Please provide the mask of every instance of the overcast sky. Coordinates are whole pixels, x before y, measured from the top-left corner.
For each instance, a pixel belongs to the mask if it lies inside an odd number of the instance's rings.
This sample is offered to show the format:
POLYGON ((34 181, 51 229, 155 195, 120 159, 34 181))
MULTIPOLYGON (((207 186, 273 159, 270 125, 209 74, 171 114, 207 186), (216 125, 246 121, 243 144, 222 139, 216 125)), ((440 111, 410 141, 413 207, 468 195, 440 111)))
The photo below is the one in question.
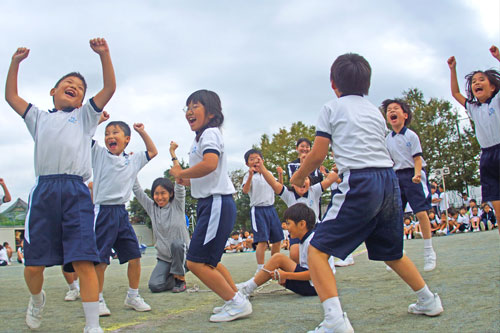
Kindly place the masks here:
MULTIPOLYGON (((102 88, 102 73, 98 55, 89 48, 88 39, 102 36, 108 41, 116 74, 117 91, 106 108, 113 120, 123 120, 130 124, 142 122, 158 147, 159 155, 138 174, 143 187, 147 187, 171 165, 168 149, 171 139, 179 143, 178 156, 187 160, 187 152, 194 137, 181 111, 189 94, 198 89, 214 90, 221 97, 225 119, 223 131, 230 170, 244 167, 243 153, 259 140, 262 134, 271 134, 298 121, 314 126, 320 107, 334 96, 329 84, 329 67, 338 55, 351 51, 363 55, 372 65, 372 79, 369 100, 377 106, 386 98, 401 96, 402 91, 415 87, 422 90, 426 98, 435 97, 451 100, 447 57, 456 55, 460 87, 464 89, 464 76, 473 70, 498 67, 498 63, 488 52, 491 44, 500 45, 500 2, 496 0, 400 1, 291 1, 97 1, 9 1, 0 1, 0 26, 2 46, 0 50, 0 79, 5 80, 11 57, 18 46, 31 48, 30 56, 21 64, 19 75, 19 96, 39 107, 49 109, 54 107, 48 91, 62 75, 77 70, 85 76, 89 87, 86 98, 90 98, 102 88)), ((35 181, 33 162, 33 141, 23 121, 2 98, 0 102, 0 177, 4 178, 14 200, 19 197, 26 200, 35 181)), ((145 150, 141 138, 134 131, 128 151, 145 150)), ((104 126, 97 129, 96 140, 103 142, 104 126)))

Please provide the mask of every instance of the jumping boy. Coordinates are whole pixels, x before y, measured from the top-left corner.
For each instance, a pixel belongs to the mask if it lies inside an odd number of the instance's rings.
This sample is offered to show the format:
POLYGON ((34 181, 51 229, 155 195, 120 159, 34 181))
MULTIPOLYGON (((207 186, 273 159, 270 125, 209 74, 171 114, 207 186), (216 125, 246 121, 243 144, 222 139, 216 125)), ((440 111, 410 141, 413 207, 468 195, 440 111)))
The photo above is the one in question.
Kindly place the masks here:
POLYGON ((367 61, 359 55, 350 53, 337 57, 331 68, 331 85, 338 99, 327 102, 321 110, 316 128, 316 136, 312 150, 299 169, 292 178, 290 183, 301 186, 310 172, 319 166, 327 155, 330 143, 335 154, 337 167, 342 180, 321 223, 317 224, 314 236, 310 243, 308 262, 311 278, 324 308, 325 320, 316 328, 316 332, 354 332, 352 327, 340 304, 335 278, 328 263, 328 259, 332 255, 343 259, 364 241, 370 259, 384 261, 417 293, 418 303, 409 305, 408 312, 433 316, 439 315, 443 311, 439 295, 431 293, 412 261, 403 254, 402 210, 398 180, 392 168, 393 163, 385 145, 385 134, 387 130, 384 118, 376 107, 363 97, 367 94, 370 86, 371 68, 367 61))
MULTIPOLYGON (((256 288, 272 278, 276 280, 286 288, 300 295, 307 296, 313 296, 317 295, 316 291, 310 279, 308 264, 308 250, 310 241, 314 235, 313 229, 316 223, 316 216, 313 210, 303 203, 297 203, 286 209, 283 217, 286 222, 287 227, 291 237, 300 239, 300 260, 299 264, 288 257, 280 253, 275 253, 259 272, 254 277, 247 281, 237 285, 238 288, 244 295, 249 296, 256 288)), ((333 273, 335 273, 335 267, 333 257, 329 257, 329 264, 333 273)))
MULTIPOLYGON (((262 162, 262 154, 259 150, 251 149, 244 154, 245 162, 249 169, 243 179, 243 193, 248 194, 250 198, 252 228, 254 235, 254 240, 257 244, 256 252, 257 268, 256 274, 264 266, 265 258, 265 251, 268 245, 268 240, 271 244, 271 255, 280 252, 281 242, 284 238, 283 232, 281 226, 281 222, 274 206, 275 195, 273 190, 265 179, 264 172, 260 173, 258 167, 262 162)), ((266 170, 265 172, 270 173, 266 170)))
MULTIPOLYGON (((94 174, 93 191, 96 221, 95 225, 96 241, 99 252, 99 264, 95 267, 99 281, 99 316, 109 316, 111 313, 105 302, 103 295, 104 276, 106 268, 110 263, 111 248, 115 249, 121 264, 128 262, 127 276, 129 281, 129 289, 123 305, 138 311, 150 311, 151 307, 143 300, 138 291, 141 271, 139 243, 129 220, 128 213, 125 206, 129 199, 138 173, 149 161, 157 155, 157 150, 152 140, 145 130, 143 124, 137 123, 133 126, 145 143, 146 151, 134 154, 126 154, 124 151, 130 141, 131 135, 130 127, 122 121, 114 121, 107 124, 105 131, 105 142, 106 148, 100 146, 94 141, 92 147, 92 161, 94 174)), ((104 112, 103 121, 110 117, 104 112)))
POLYGON ((427 212, 431 207, 432 196, 425 170, 426 163, 422 156, 422 149, 418 135, 413 131, 407 127, 411 123, 412 117, 412 113, 408 104, 400 99, 387 99, 381 103, 388 122, 391 126, 393 131, 387 135, 385 140, 390 156, 394 162, 394 169, 398 178, 401 195, 402 206, 404 207, 409 203, 418 220, 424 241, 424 271, 432 271, 436 266, 436 255, 432 245, 432 236, 430 222, 427 212))
POLYGON ((103 73, 104 88, 86 103, 82 105, 87 86, 82 74, 74 72, 63 76, 50 91, 55 108, 49 112, 43 111, 28 103, 18 95, 17 80, 19 65, 29 54, 29 49, 21 47, 14 53, 7 77, 5 96, 8 103, 24 120, 35 142, 35 171, 37 182, 30 194, 24 237, 25 268, 24 273, 26 283, 31 294, 26 316, 26 324, 33 329, 40 327, 42 311, 46 301, 45 293, 42 289, 44 268, 48 266, 72 263, 81 281, 81 297, 86 319, 85 332, 103 332, 99 325, 98 282, 93 262, 99 261, 95 239, 93 207, 89 191, 84 182, 91 177, 91 139, 95 132, 102 110, 112 96, 116 88, 115 77, 108 46, 103 38, 90 39, 90 48, 100 56, 103 73))

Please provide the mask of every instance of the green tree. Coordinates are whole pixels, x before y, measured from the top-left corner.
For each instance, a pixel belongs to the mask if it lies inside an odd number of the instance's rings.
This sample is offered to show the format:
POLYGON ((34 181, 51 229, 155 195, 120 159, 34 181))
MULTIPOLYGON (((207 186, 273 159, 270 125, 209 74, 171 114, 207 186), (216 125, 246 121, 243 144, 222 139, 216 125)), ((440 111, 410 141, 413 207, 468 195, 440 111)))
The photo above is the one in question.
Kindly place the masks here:
MULTIPOLYGON (((130 219, 131 223, 145 223, 149 228, 153 227, 151 225, 151 220, 150 218, 142 206, 139 202, 135 196, 129 203, 128 212, 129 210, 130 219)), ((151 198, 151 193, 150 189, 144 189, 145 193, 151 198)))
POLYGON ((234 230, 251 230, 250 215, 250 200, 248 195, 243 194, 242 189, 242 183, 244 175, 246 171, 241 169, 237 169, 230 173, 230 177, 234 186, 236 190, 236 194, 234 196, 237 212, 236 220, 234 230))
POLYGON ((471 126, 461 127, 459 111, 452 108, 452 104, 445 100, 434 98, 426 101, 422 92, 415 88, 404 92, 403 96, 410 106, 413 112, 413 120, 409 127, 419 135, 428 172, 446 166, 450 168, 450 175, 446 177, 446 187, 451 190, 466 191, 468 185, 479 185, 479 160, 480 148, 471 126))

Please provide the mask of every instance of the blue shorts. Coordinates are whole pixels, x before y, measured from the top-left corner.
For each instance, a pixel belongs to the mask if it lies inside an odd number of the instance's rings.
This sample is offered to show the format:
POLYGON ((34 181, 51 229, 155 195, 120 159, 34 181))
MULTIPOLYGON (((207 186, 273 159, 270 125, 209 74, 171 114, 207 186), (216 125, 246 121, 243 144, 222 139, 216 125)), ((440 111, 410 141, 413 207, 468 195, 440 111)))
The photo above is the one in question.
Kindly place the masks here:
MULTIPOLYGON (((289 280, 287 279, 285 283, 285 288, 286 288, 300 295, 305 296, 316 296, 317 294, 315 288, 311 285, 309 280, 306 281, 302 280, 289 280)), ((299 265, 297 265, 294 271, 295 272, 299 272, 308 271, 308 269, 303 267, 299 265)))
POLYGON ((351 170, 341 174, 342 181, 339 185, 339 191, 334 196, 324 219, 321 223, 316 224, 315 234, 312 239, 310 244, 322 252, 344 259, 358 247, 364 241, 371 260, 387 261, 400 259, 403 254, 403 214, 398 180, 393 170, 389 168, 367 168, 369 169, 351 170))
POLYGON ((405 208, 408 202, 410 205, 413 212, 417 213, 430 210, 431 206, 432 195, 426 174, 423 169, 421 173, 422 177, 420 183, 413 183, 412 179, 414 176, 414 168, 398 170, 397 169, 396 174, 398 178, 401 194, 402 207, 405 208))
POLYGON ((89 190, 80 176, 65 175, 56 175, 38 176, 36 185, 30 193, 28 211, 26 217, 24 239, 25 266, 46 266, 61 265, 75 261, 88 261, 95 262, 99 261, 94 228, 94 212, 89 190))
POLYGON ((232 195, 212 195, 210 197, 199 199, 197 203, 197 223, 193 233, 186 259, 194 262, 207 264, 214 267, 220 262, 226 242, 234 226, 236 218, 236 206, 232 195))
POLYGON ((271 205, 272 206, 255 206, 251 208, 250 214, 251 216, 252 230, 254 234, 254 242, 265 242, 270 241, 270 243, 275 243, 280 241, 284 239, 283 232, 281 225, 281 222, 275 208, 271 205))
POLYGON ((491 201, 496 201, 500 200, 500 144, 487 148, 483 148, 480 159, 480 178, 482 198, 482 202, 491 201))
POLYGON ((103 263, 110 264, 111 249, 113 248, 117 253, 120 264, 123 264, 132 259, 140 258, 141 256, 139 245, 136 235, 129 221, 128 213, 125 208, 125 205, 95 205, 96 227, 95 226, 96 242, 99 252, 99 262, 103 263))

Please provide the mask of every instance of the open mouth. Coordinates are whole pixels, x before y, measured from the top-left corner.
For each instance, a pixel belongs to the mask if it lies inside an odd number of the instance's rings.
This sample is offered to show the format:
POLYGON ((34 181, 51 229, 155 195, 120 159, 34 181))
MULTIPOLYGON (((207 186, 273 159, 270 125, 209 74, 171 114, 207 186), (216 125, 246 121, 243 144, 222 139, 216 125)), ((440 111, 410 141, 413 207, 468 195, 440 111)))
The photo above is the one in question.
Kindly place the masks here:
POLYGON ((117 143, 116 142, 112 142, 107 144, 110 146, 108 147, 113 148, 117 146, 117 143))
POLYGON ((196 120, 196 118, 194 117, 191 117, 187 118, 187 119, 190 124, 193 124, 196 120))
POLYGON ((75 92, 71 90, 67 90, 66 89, 65 94, 69 96, 74 97, 76 96, 75 92))
POLYGON ((391 116, 390 114, 390 120, 396 120, 398 118, 396 114, 392 114, 391 116))
POLYGON ((479 87, 475 89, 475 91, 476 93, 484 91, 483 90, 483 88, 479 87))

